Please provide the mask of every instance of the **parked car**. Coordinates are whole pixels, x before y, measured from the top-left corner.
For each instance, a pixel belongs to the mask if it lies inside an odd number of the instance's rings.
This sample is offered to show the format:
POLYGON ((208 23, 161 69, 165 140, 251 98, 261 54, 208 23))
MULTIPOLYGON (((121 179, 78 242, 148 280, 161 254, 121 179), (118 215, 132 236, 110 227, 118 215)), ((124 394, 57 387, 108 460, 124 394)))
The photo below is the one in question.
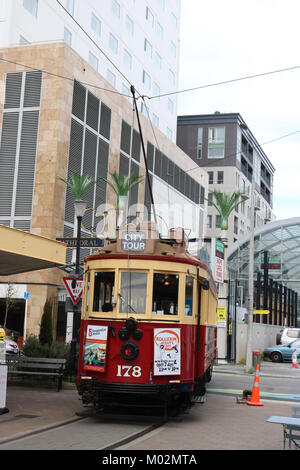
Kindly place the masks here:
POLYGON ((18 355, 19 353, 19 348, 16 342, 15 342, 8 338, 5 338, 6 350, 6 354, 11 355, 18 355))
POLYGON ((288 328, 284 328, 281 332, 277 334, 276 339, 276 344, 279 345, 286 345, 290 343, 298 338, 300 338, 300 328, 296 328, 290 327, 288 328))
POLYGON ((292 361, 292 356, 295 349, 296 349, 297 359, 299 359, 300 357, 300 340, 296 340, 287 345, 279 345, 272 347, 270 347, 264 350, 264 357, 269 358, 274 362, 279 362, 292 361))

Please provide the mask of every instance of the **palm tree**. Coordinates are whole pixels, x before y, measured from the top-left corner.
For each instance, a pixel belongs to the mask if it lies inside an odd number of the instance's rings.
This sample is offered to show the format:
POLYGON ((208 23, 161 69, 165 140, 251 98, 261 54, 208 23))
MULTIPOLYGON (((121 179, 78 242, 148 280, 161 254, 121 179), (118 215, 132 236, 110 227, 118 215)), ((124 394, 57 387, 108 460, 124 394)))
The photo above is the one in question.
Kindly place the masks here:
POLYGON ((221 230, 228 230, 228 224, 229 216, 235 207, 236 207, 243 202, 249 198, 241 192, 234 192, 231 194, 223 193, 219 191, 215 190, 212 193, 214 198, 210 201, 215 208, 216 208, 219 213, 221 217, 221 230))
POLYGON ((84 195, 90 187, 98 182, 99 178, 96 180, 87 175, 81 175, 74 173, 70 176, 70 180, 66 180, 60 177, 59 179, 65 183, 70 190, 75 200, 82 200, 84 195))
POLYGON ((109 181, 107 178, 100 177, 100 179, 106 182, 113 190, 116 194, 117 198, 117 210, 124 209, 122 202, 123 196, 127 196, 130 189, 140 182, 144 178, 141 176, 123 176, 121 177, 115 172, 110 174, 113 181, 109 181))

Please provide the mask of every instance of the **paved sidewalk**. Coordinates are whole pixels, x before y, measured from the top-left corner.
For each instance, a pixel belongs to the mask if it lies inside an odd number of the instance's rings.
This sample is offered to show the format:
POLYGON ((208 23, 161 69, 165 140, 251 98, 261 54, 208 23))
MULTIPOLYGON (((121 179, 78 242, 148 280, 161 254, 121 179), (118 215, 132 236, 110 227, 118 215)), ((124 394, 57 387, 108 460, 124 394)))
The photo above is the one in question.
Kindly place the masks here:
MULTIPOLYGON (((300 365, 298 365, 298 368, 294 368, 291 363, 276 363, 269 361, 263 361, 260 366, 260 370, 259 374, 261 377, 265 376, 269 376, 287 378, 293 378, 300 379, 300 365)), ((213 372, 231 373, 238 374, 247 374, 249 375, 246 371, 246 366, 242 365, 231 364, 224 361, 219 360, 213 367, 213 372)), ((255 370, 253 367, 253 371, 250 375, 254 375, 255 370)))
MULTIPOLYGON (((0 445, 12 437, 16 437, 25 436, 29 434, 36 433, 41 430, 46 430, 59 424, 63 425, 69 422, 80 419, 76 414, 87 410, 81 403, 75 384, 68 383, 64 382, 62 391, 57 392, 54 385, 52 389, 40 388, 18 385, 8 385, 7 389, 6 404, 9 412, 0 416, 0 445)), ((300 369, 292 368, 290 363, 283 364, 267 363, 262 363, 260 375, 281 377, 286 378, 300 378, 300 369)), ((223 363, 214 364, 214 373, 222 372, 238 374, 245 374, 245 367, 237 365, 223 363)), ((281 433, 280 427, 267 424, 266 431, 270 432, 274 431, 277 436, 277 443, 281 433)), ((234 405, 235 399, 232 402, 234 408, 238 408, 235 412, 241 412, 242 415, 252 413, 244 410, 245 405, 234 405)), ((278 402, 274 407, 274 413, 270 410, 270 414, 280 414, 278 411, 282 405, 278 402)), ((203 410, 208 410, 210 405, 203 405, 203 410)), ((211 397, 209 403, 216 401, 211 397)), ((224 397, 224 403, 228 399, 224 397)), ((194 426, 198 425, 195 421, 194 426)))

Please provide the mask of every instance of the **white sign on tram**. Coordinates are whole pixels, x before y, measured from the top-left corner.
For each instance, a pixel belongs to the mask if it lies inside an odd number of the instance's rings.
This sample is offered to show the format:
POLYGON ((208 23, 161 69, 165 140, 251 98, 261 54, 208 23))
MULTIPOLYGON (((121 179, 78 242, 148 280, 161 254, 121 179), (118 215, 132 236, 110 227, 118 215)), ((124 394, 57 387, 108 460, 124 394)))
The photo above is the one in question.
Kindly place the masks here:
POLYGON ((171 375, 180 375, 181 371, 181 348, 180 329, 176 328, 156 328, 154 331, 154 375, 158 376, 171 375))

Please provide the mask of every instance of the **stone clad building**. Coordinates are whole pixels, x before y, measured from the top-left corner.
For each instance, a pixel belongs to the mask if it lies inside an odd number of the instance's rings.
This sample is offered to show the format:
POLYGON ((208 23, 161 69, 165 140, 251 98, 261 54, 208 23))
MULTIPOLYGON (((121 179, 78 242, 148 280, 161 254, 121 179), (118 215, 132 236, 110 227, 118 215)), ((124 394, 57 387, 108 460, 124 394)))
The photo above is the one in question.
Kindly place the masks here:
MULTIPOLYGON (((59 178, 69 178, 72 173, 87 174, 94 177, 108 177, 110 173, 145 175, 145 167, 136 117, 131 99, 118 93, 99 73, 63 41, 6 47, 0 50, 0 121, 1 125, 0 148, 0 224, 22 230, 53 239, 74 236, 74 201, 66 186, 59 178)), ((204 221, 206 217, 206 202, 208 179, 206 171, 200 168, 195 170, 195 163, 185 153, 141 115, 143 133, 155 202, 163 205, 158 210, 162 232, 169 223, 170 208, 182 207, 185 227, 191 231, 191 236, 202 238, 204 221)), ((22 287, 17 294, 18 299, 17 306, 10 316, 9 328, 19 331, 21 335, 38 334, 45 300, 51 298, 55 307, 53 325, 59 337, 64 337, 65 321, 64 301, 66 294, 62 280, 65 273, 57 268, 0 278, 2 298, 0 302, 0 324, 3 319, 3 292, 8 281, 22 287), (22 294, 23 286, 30 296, 25 304, 22 294), (25 322, 28 330, 23 331, 25 322)), ((92 235, 87 230, 97 225, 96 208, 105 203, 116 205, 115 193, 102 180, 87 193, 88 209, 83 219, 86 237, 92 235)), ((149 207, 149 192, 145 188, 145 179, 130 192, 129 206, 139 203, 149 207)), ((173 224, 183 223, 174 209, 173 224)), ((71 250, 68 250, 66 264, 71 263, 71 250)), ((82 258, 89 253, 89 249, 81 249, 82 258)))

